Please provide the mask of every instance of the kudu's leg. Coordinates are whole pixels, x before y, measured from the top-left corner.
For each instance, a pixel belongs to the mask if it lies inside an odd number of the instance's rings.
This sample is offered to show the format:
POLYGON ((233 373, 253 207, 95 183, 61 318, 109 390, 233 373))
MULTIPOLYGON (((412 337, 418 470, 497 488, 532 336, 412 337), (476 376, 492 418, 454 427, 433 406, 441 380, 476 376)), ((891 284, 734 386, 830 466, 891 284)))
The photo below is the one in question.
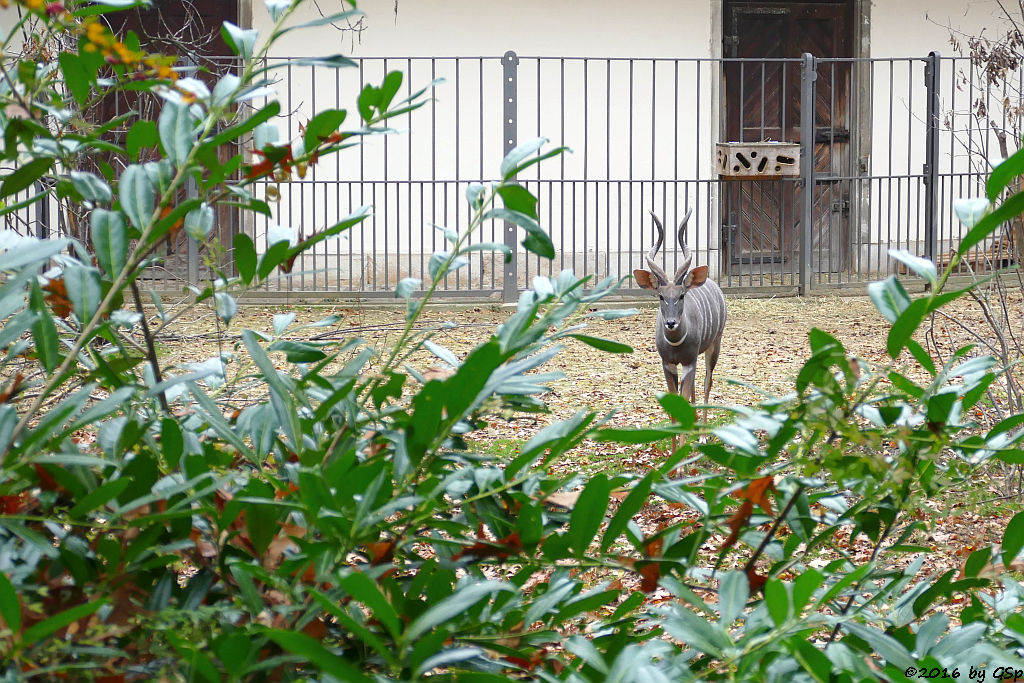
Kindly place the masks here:
MULTIPOLYGON (((712 381, 713 373, 719 356, 722 338, 720 335, 705 352, 705 365, 706 371, 704 381, 704 404, 708 405, 712 381)), ((707 423, 706 408, 703 411, 703 422, 707 423)))
MULTIPOLYGON (((663 362, 663 366, 667 387, 669 393, 678 393, 678 369, 676 365, 663 362)), ((674 453, 677 448, 677 437, 673 435, 672 442, 672 450, 674 453)))
POLYGON ((696 362, 688 366, 682 365, 680 385, 680 394, 686 398, 691 404, 695 404, 695 391, 694 386, 695 380, 696 362))
POLYGON ((695 383, 696 363, 688 366, 684 365, 682 370, 681 391, 680 393, 689 400, 691 404, 695 403, 695 383))

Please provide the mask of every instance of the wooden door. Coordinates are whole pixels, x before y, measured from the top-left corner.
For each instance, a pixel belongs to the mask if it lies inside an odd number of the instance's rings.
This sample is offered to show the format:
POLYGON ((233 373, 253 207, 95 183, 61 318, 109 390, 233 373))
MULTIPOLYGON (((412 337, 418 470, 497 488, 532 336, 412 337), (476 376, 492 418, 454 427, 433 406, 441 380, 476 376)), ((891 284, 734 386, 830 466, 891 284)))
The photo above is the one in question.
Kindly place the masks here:
MULTIPOLYGON (((143 51, 178 56, 178 66, 196 66, 196 70, 188 75, 203 81, 212 90, 220 75, 233 68, 235 63, 220 30, 224 21, 238 22, 238 0, 210 0, 206 2, 182 2, 178 0, 154 0, 148 5, 104 16, 112 32, 124 39, 129 30, 137 34, 143 51)), ((157 96, 126 90, 110 94, 99 102, 91 114, 94 121, 108 121, 130 110, 155 121, 163 102, 157 96)), ((176 278, 188 275, 188 238, 184 231, 178 231, 171 241, 161 269, 151 269, 147 276, 156 278, 166 274, 176 278)), ((230 245, 240 223, 238 209, 219 205, 214 224, 215 235, 223 245, 230 245)), ((108 134, 111 141, 123 147, 132 120, 127 125, 114 128, 108 134)), ((160 156, 156 150, 143 150, 141 162, 160 156)), ((225 147, 220 152, 225 163, 235 152, 225 147)))
MULTIPOLYGON (((816 2, 725 2, 725 55, 746 60, 725 62, 724 140, 740 142, 777 141, 800 142, 801 57, 805 52, 821 58, 839 58, 852 56, 852 0, 816 2)), ((814 222, 812 226, 812 263, 817 272, 831 272, 841 269, 848 237, 849 189, 851 172, 850 133, 850 62, 819 62, 815 102, 815 153, 814 222)), ((802 217, 802 188, 793 179, 726 182, 723 186, 722 217, 727 272, 794 272, 802 217)))

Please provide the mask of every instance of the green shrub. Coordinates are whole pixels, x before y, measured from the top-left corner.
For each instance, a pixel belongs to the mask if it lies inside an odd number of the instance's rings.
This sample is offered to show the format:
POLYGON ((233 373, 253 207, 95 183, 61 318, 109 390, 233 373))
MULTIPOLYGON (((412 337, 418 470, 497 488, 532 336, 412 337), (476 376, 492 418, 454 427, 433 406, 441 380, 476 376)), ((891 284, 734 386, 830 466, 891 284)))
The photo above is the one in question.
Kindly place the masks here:
MULTIPOLYGON (((395 114, 420 105, 423 94, 392 104, 398 74, 358 95, 360 128, 342 131, 342 111, 319 112, 298 141, 262 148, 264 162, 249 166, 217 149, 235 145, 278 113, 276 101, 243 115, 240 104, 268 78, 259 60, 299 4, 267 1, 276 27, 262 44, 253 31, 224 27, 243 64, 238 74, 223 76, 207 97, 196 83, 171 77, 160 54, 126 59, 105 32, 79 26, 106 5, 69 4, 72 13, 29 12, 40 30, 78 36, 79 49, 62 52, 54 64, 7 64, 2 122, 9 173, 0 186, 6 198, 44 178, 57 198, 89 212, 91 252, 75 240, 0 236, 2 384, 0 408, 0 669, 6 680, 413 680, 429 674, 436 680, 832 681, 897 680, 936 668, 967 679, 969 668, 1018 663, 1024 638, 1020 585, 1005 574, 1024 543, 1024 516, 1014 516, 1001 547, 976 550, 961 570, 926 576, 920 509, 989 458, 1021 462, 1019 415, 983 431, 965 417, 1002 369, 965 349, 939 368, 912 336, 927 316, 967 291, 948 292, 933 264, 900 251, 892 254, 933 285, 929 294, 913 301, 895 278, 871 286, 872 299, 893 324, 887 343, 893 363, 880 368, 849 356, 838 339, 816 329, 792 394, 735 409, 722 427, 698 424, 694 408, 678 395, 659 398, 673 424, 643 429, 611 429, 587 409, 547 427, 511 454, 475 452, 465 438, 508 410, 543 410, 549 361, 567 336, 612 353, 631 349, 580 332, 588 317, 614 318, 625 312, 584 313, 617 282, 585 283, 567 272, 537 282, 490 339, 459 359, 415 325, 435 287, 474 250, 505 246, 470 244, 468 237, 487 220, 508 220, 523 228, 525 249, 550 257, 553 245, 537 223, 536 200, 514 180, 518 171, 556 153, 534 140, 509 153, 494 184, 466 188, 473 219, 431 260, 430 283, 402 280, 396 293, 408 300, 403 333, 381 354, 358 341, 293 341, 294 315, 276 315, 271 335, 244 330, 245 372, 227 377, 219 358, 180 375, 161 370, 152 332, 144 323, 136 283, 181 219, 188 235, 210 249, 210 216, 220 202, 267 214, 252 181, 342 150, 395 114), (687 437, 683 446, 647 475, 555 477, 549 467, 586 439, 646 444, 675 434, 687 437), (157 121, 132 120, 126 150, 76 116, 104 93, 130 85, 164 98, 157 121), (633 518, 659 500, 687 511, 682 520, 645 533, 633 518), (444 378, 422 376, 409 360, 424 348, 452 369, 444 378), (154 129, 161 161, 138 163, 136 143, 154 129), (894 362, 906 348, 930 379, 917 383, 894 362), (120 174, 98 160, 105 154, 127 163, 120 174), (181 201, 178 192, 192 178, 199 196, 181 201), (91 158, 106 174, 80 171, 91 158), (286 368, 276 369, 272 353, 285 354, 286 368)), ((237 276, 221 271, 200 295, 227 324, 236 312, 235 293, 263 281, 313 243, 336 236, 369 215, 365 208, 294 246, 281 241, 259 256, 248 236, 233 240, 237 276)), ((961 254, 1024 207, 1024 197, 1015 194, 994 210, 963 214, 971 227, 961 254)), ((1024 165, 1018 157, 997 168, 988 187, 993 201, 1024 165)), ((343 57, 321 61, 343 69, 343 57)))

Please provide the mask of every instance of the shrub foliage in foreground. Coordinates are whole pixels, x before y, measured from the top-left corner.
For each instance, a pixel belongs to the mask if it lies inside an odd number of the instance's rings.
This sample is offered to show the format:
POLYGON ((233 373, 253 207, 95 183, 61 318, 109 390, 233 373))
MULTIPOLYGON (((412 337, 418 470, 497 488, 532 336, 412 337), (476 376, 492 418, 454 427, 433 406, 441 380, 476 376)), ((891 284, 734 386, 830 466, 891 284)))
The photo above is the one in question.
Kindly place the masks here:
MULTIPOLYGON (((243 66, 214 85, 160 71, 158 56, 109 48, 114 38, 86 25, 108 6, 69 2, 67 14, 27 9, 23 26, 78 37, 79 46, 52 61, 7 63, 3 105, 5 198, 48 178, 60 200, 90 212, 90 245, 0 234, 2 385, 0 393, 0 665, 4 679, 183 680, 459 680, 686 681, 871 681, 942 672, 968 679, 968 669, 1019 664, 1024 635, 1020 585, 1005 573, 1024 544, 1024 516, 1015 517, 1000 546, 975 550, 961 570, 925 576, 922 508, 991 457, 1019 463, 1020 414, 984 431, 967 418, 1002 369, 965 349, 940 368, 911 336, 923 319, 965 291, 948 292, 933 264, 899 251, 892 254, 933 285, 928 295, 912 301, 895 278, 871 286, 872 298, 893 324, 887 346, 893 360, 907 349, 928 378, 925 383, 847 355, 840 341, 816 329, 792 394, 729 410, 732 418, 716 429, 696 423, 694 409, 678 395, 659 399, 675 424, 638 430, 611 429, 587 409, 545 428, 506 459, 475 452, 466 437, 511 411, 544 410, 543 392, 555 375, 542 370, 568 335, 610 353, 631 349, 581 332, 590 304, 614 290, 614 280, 589 286, 569 273, 539 279, 489 340, 459 359, 415 324, 431 292, 476 249, 505 250, 468 239, 486 220, 509 220, 523 228, 525 249, 550 258, 553 245, 537 223, 536 199, 513 179, 521 169, 556 153, 529 142, 503 160, 496 183, 466 188, 473 219, 462 231, 446 229, 447 250, 431 258, 430 282, 401 281, 397 294, 409 300, 404 333, 381 354, 357 340, 297 342, 293 315, 275 315, 272 335, 243 330, 241 353, 182 368, 161 368, 135 283, 179 224, 207 250, 215 204, 226 202, 265 214, 271 209, 251 191, 255 179, 279 178, 379 131, 385 119, 420 103, 418 96, 392 106, 400 74, 358 94, 359 128, 343 131, 344 111, 317 113, 300 138, 280 145, 270 131, 278 104, 247 112, 244 105, 272 79, 259 60, 300 3, 266 0, 276 27, 263 43, 254 31, 224 26, 243 66), (674 434, 686 435, 686 445, 646 475, 553 476, 550 467, 587 439, 644 445, 674 434), (120 149, 78 115, 105 93, 130 86, 164 98, 157 122, 130 120, 129 149, 120 149), (656 502, 684 509, 683 519, 647 535, 633 519, 643 507, 656 502), (253 137, 262 155, 254 166, 217 151, 253 137), (451 371, 423 375, 409 361, 424 348, 451 371), (101 156, 118 160, 98 174, 77 170, 101 156), (162 158, 139 164, 138 144, 148 143, 162 158), (200 188, 196 199, 179 199, 189 178, 200 188)), ((233 294, 290 267, 297 253, 360 222, 367 208, 297 244, 278 241, 260 257, 244 234, 232 244, 238 275, 220 274, 198 297, 228 323, 236 309, 233 294)), ((969 202, 958 207, 970 229, 961 254, 1024 208, 1024 195, 1013 195, 994 210, 969 202)), ((1017 156, 996 169, 988 186, 993 202, 1024 166, 1017 156)), ((344 69, 344 57, 319 60, 344 69)))

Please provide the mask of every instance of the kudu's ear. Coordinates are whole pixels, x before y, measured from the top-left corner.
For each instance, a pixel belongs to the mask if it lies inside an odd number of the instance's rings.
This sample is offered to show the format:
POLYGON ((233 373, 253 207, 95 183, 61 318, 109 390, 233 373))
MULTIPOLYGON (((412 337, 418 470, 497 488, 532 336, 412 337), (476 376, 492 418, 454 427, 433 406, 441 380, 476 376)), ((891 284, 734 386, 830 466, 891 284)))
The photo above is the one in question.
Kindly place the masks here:
POLYGON ((644 289, 657 289, 657 284, 652 274, 648 271, 640 269, 637 269, 633 271, 634 278, 639 286, 644 289))
POLYGON ((708 277, 709 269, 707 265, 703 265, 690 270, 683 282, 684 285, 687 289, 701 285, 706 281, 708 277))

